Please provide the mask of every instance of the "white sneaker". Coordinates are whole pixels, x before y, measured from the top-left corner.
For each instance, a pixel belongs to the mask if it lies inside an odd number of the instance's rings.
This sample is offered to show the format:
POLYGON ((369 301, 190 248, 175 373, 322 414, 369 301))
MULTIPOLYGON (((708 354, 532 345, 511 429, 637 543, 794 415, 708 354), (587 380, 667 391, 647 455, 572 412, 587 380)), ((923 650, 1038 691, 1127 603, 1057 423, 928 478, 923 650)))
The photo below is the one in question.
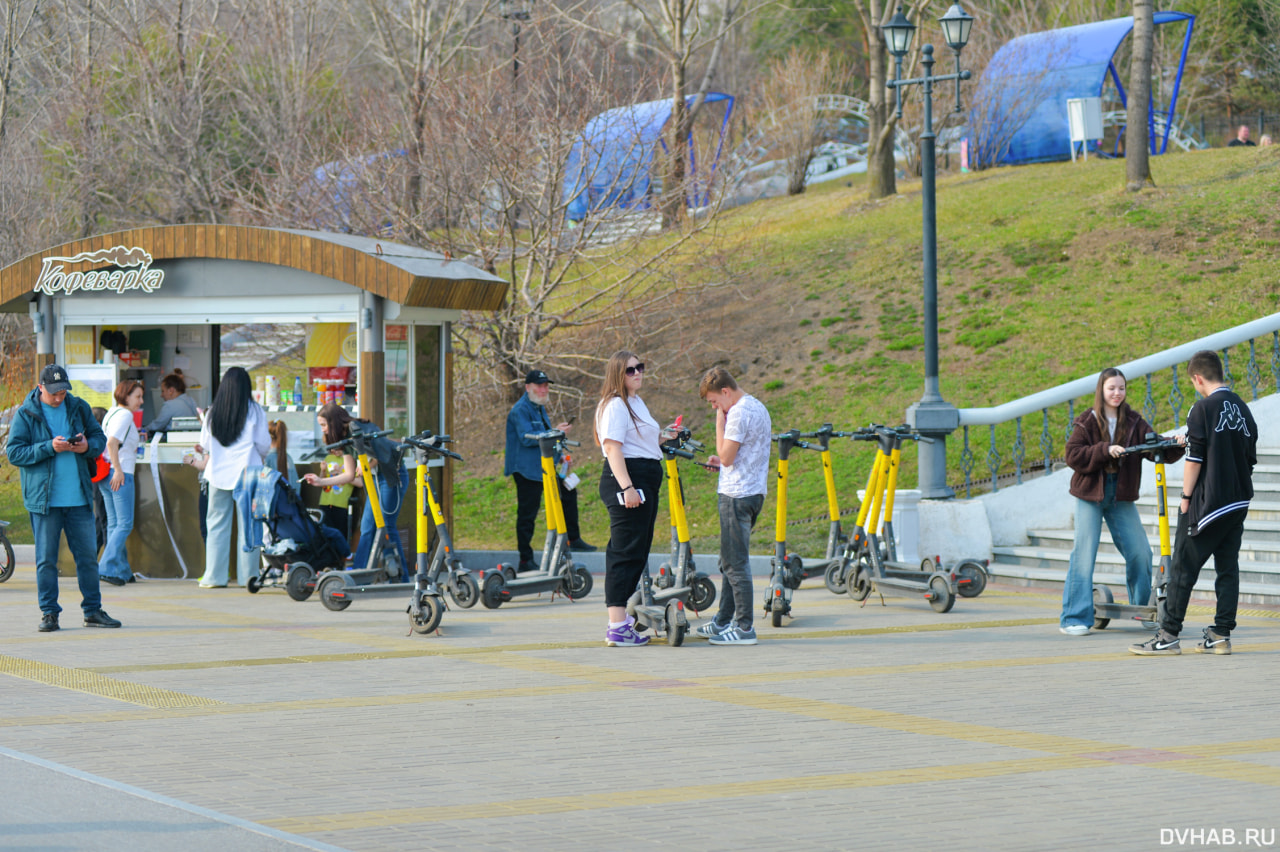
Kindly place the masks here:
POLYGON ((1060 627, 1060 633, 1072 636, 1082 636, 1091 634, 1091 627, 1084 625, 1073 624, 1064 627, 1060 627))

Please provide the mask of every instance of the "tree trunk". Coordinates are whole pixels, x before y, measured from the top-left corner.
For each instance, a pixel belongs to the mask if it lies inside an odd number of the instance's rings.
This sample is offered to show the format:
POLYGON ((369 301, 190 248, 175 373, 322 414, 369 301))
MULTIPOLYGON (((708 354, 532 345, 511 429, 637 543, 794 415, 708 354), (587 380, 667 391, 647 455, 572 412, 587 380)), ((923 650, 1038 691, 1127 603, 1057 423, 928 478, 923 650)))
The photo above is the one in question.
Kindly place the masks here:
MULTIPOLYGON (((664 229, 675 227, 683 220, 685 210, 686 148, 688 136, 688 126, 686 96, 685 36, 682 25, 672 28, 672 109, 669 127, 667 167, 663 183, 661 201, 662 225, 664 229)), ((672 18, 683 23, 685 15, 685 0, 676 0, 672 7, 677 10, 672 18)))
POLYGON ((1152 182, 1149 163, 1149 124, 1151 89, 1151 74, 1154 34, 1153 7, 1152 0, 1133 0, 1134 23, 1131 66, 1126 120, 1127 124, 1125 142, 1126 172, 1126 188, 1136 193, 1152 182))
MULTIPOLYGON (((897 124, 892 105, 893 99, 887 87, 888 49, 877 27, 868 27, 867 40, 870 83, 867 162, 869 198, 873 200, 896 194, 896 169, 893 127, 897 124)), ((872 0, 869 20, 879 22, 884 16, 879 1, 872 0)))

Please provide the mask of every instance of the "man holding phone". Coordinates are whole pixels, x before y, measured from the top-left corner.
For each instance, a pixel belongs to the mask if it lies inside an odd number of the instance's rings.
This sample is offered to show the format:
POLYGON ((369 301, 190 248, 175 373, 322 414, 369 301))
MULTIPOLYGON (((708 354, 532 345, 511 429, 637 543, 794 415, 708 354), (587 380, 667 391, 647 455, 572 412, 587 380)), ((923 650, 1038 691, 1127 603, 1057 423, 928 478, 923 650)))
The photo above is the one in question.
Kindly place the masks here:
MULTIPOLYGON (((517 490, 516 536, 520 571, 531 570, 540 567, 534 562, 531 543, 537 516, 541 506, 543 486, 540 449, 538 443, 525 438, 525 434, 534 434, 551 429, 546 408, 549 398, 551 380, 543 370, 532 370, 525 376, 525 393, 513 406, 507 417, 504 475, 511 475, 517 490)), ((579 529, 577 491, 564 478, 570 475, 562 457, 556 457, 557 469, 563 471, 557 479, 564 511, 570 550, 590 553, 598 549, 581 538, 579 529)), ((573 421, 572 417, 554 427, 559 431, 568 432, 573 421)))
POLYGON ((39 633, 59 630, 58 577, 57 563, 61 536, 65 535, 75 562, 85 626, 119 628, 122 624, 102 610, 92 499, 91 464, 104 451, 106 439, 87 402, 70 394, 71 386, 65 368, 52 363, 42 369, 39 385, 27 396, 12 422, 6 448, 10 463, 19 468, 24 505, 29 513, 35 540, 37 591, 42 616, 39 633))

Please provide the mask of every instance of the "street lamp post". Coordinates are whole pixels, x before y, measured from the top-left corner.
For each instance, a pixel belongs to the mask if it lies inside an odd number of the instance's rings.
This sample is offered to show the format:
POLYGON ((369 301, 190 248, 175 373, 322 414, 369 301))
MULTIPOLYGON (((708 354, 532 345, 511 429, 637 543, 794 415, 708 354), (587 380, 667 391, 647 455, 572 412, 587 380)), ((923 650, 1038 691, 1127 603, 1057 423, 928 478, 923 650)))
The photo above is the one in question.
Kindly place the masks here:
POLYGON ((933 75, 933 45, 926 44, 922 47, 924 76, 902 80, 902 61, 908 50, 915 28, 899 8, 893 18, 882 27, 887 46, 895 61, 895 78, 886 85, 895 90, 897 119, 902 117, 902 88, 917 84, 923 87, 924 128, 921 137, 923 229, 923 281, 925 384, 923 397, 907 409, 907 422, 930 440, 918 443, 919 487, 922 498, 945 498, 955 496, 946 483, 946 437, 959 426, 959 409, 943 400, 939 389, 937 291, 936 178, 935 135, 932 125, 932 96, 934 83, 955 80, 955 112, 961 112, 960 81, 970 79, 970 72, 959 68, 960 53, 967 42, 973 19, 956 3, 940 19, 946 41, 955 54, 956 70, 953 74, 933 75))
POLYGON ((503 19, 511 22, 511 30, 513 37, 512 70, 513 86, 518 84, 519 68, 519 52, 521 28, 521 23, 529 20, 531 16, 531 11, 534 0, 499 0, 499 14, 503 19))

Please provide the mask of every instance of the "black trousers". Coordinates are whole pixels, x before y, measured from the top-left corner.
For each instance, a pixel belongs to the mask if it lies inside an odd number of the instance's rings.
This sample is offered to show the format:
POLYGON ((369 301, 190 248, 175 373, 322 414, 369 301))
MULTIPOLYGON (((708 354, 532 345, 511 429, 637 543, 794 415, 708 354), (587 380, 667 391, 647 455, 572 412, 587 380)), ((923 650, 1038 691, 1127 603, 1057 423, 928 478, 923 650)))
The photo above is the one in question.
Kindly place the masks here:
MULTIPOLYGON (((533 557, 531 542, 543 498, 543 485, 541 480, 530 480, 515 472, 512 476, 517 492, 516 541, 521 561, 531 561, 533 557)), ((577 491, 565 488, 563 481, 557 477, 557 482, 565 517, 568 540, 572 542, 580 538, 577 491)))
POLYGON ((1239 591, 1239 552, 1247 509, 1219 517, 1196 536, 1188 535, 1188 515, 1180 514, 1175 536, 1167 594, 1166 607, 1162 628, 1176 637, 1181 631, 1193 587, 1209 557, 1213 557, 1216 571, 1215 590, 1217 601, 1214 629, 1217 634, 1229 636, 1236 625, 1239 591))
POLYGON ((617 495, 621 490, 608 462, 604 463, 599 488, 600 496, 610 516, 610 538, 605 553, 605 602, 607 607, 625 606, 636 589, 650 552, 659 505, 659 493, 663 479, 662 465, 659 460, 626 458, 626 465, 632 484, 643 493, 644 501, 639 507, 629 509, 619 503, 617 495))

